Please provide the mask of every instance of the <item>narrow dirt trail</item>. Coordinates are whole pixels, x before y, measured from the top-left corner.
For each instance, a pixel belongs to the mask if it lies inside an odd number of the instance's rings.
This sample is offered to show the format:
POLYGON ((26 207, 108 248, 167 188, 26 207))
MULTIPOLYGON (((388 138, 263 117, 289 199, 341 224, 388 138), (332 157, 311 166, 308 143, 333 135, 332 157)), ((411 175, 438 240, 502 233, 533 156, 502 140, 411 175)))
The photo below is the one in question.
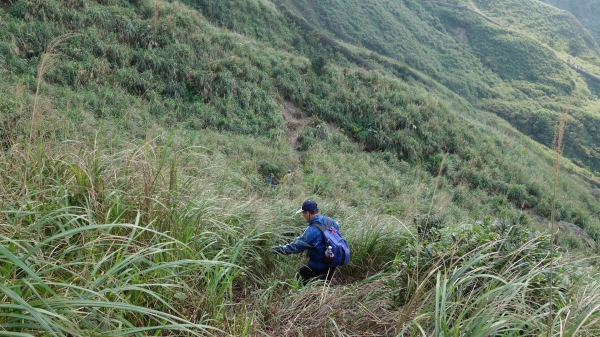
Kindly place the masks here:
POLYGON ((304 112, 298 109, 289 101, 285 101, 284 104, 283 114, 286 124, 286 137, 292 146, 297 149, 300 145, 298 140, 299 136, 302 131, 311 120, 304 112))

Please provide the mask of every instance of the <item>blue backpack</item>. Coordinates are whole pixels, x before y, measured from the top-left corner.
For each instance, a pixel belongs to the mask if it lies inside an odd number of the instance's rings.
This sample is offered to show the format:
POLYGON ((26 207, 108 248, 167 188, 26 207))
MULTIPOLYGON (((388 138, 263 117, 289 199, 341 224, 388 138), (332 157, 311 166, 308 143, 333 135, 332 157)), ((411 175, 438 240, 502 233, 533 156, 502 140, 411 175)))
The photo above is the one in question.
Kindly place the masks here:
POLYGON ((330 218, 327 218, 327 226, 316 224, 311 224, 316 227, 323 233, 325 240, 325 246, 326 250, 323 262, 330 265, 330 267, 334 267, 346 265, 350 260, 350 249, 348 243, 341 235, 338 230, 335 229, 332 224, 330 218), (332 257, 327 251, 327 247, 331 246, 332 257))

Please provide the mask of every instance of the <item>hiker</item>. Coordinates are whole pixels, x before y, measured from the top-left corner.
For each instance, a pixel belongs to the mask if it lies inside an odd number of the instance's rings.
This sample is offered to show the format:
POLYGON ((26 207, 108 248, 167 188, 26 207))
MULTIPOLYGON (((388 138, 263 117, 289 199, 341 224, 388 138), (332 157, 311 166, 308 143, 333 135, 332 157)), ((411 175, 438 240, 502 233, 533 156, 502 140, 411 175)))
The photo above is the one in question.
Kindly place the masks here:
POLYGON ((288 169, 286 174, 282 177, 281 182, 282 183, 284 183, 289 180, 291 181, 292 176, 293 174, 291 169, 288 169))
POLYGON ((273 187, 279 183, 275 180, 274 175, 273 173, 270 173, 266 180, 269 185, 269 187, 273 187))
POLYGON ((326 242, 325 237, 319 228, 313 225, 328 226, 329 222, 335 229, 339 231, 339 224, 334 220, 318 213, 317 203, 311 200, 307 200, 303 202, 301 209, 296 212, 296 214, 301 213, 304 218, 309 224, 302 235, 297 238, 296 242, 281 246, 275 246, 270 249, 281 254, 299 254, 308 249, 309 264, 298 269, 298 275, 303 279, 303 284, 307 284, 312 279, 317 279, 330 281, 336 268, 330 266, 322 261, 326 250, 325 244, 326 242))

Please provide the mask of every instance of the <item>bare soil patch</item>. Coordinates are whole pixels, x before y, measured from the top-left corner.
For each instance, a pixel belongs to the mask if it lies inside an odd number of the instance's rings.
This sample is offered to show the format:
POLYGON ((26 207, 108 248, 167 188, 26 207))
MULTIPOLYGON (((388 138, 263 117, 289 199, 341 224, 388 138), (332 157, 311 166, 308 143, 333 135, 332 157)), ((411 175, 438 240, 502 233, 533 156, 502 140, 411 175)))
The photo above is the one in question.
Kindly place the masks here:
POLYGON ((286 138, 294 148, 298 148, 300 144, 298 139, 300 134, 307 124, 311 123, 311 119, 301 110, 295 107, 292 103, 288 101, 284 101, 284 105, 283 114, 286 124, 286 138))
POLYGON ((11 0, 0 0, 0 8, 5 9, 3 10, 7 11, 9 10, 11 6, 13 1, 11 0))
MULTIPOLYGON (((576 238, 580 240, 589 247, 594 247, 595 243, 593 239, 578 226, 572 223, 560 221, 556 223, 556 225, 560 231, 568 235, 576 238)), ((550 226, 550 219, 544 217, 534 213, 530 211, 529 215, 530 214, 536 223, 550 226)))
POLYGON ((467 43, 469 43, 469 41, 466 29, 464 28, 458 27, 454 29, 455 32, 461 40, 467 43))

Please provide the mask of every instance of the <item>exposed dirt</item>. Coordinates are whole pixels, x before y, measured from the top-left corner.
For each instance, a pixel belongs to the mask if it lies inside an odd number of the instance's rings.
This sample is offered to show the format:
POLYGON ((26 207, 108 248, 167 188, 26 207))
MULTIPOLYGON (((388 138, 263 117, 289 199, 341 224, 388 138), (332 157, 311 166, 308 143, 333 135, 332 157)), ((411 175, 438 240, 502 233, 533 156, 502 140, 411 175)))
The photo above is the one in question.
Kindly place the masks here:
POLYGON ((11 6, 13 1, 11 0, 0 0, 0 8, 5 9, 3 10, 7 11, 9 10, 11 6))
POLYGON ((558 222, 558 227, 560 231, 577 238, 581 240, 584 244, 591 248, 595 247, 595 243, 593 239, 579 227, 572 223, 562 222, 558 222))
MULTIPOLYGON (((595 243, 593 239, 578 226, 572 223, 564 222, 561 221, 556 223, 557 228, 558 227, 559 231, 576 238, 580 240, 589 247, 595 247, 595 243)), ((531 217, 539 224, 544 224, 550 226, 550 219, 543 217, 532 212, 530 212, 531 217)))
POLYGON ((302 111, 298 109, 289 101, 284 101, 284 108, 283 113, 286 123, 286 137, 290 143, 295 148, 299 148, 299 142, 298 138, 305 126, 311 122, 311 119, 302 111))
POLYGON ((469 43, 469 41, 466 29, 464 28, 458 27, 454 29, 455 32, 461 40, 467 43, 469 43))

